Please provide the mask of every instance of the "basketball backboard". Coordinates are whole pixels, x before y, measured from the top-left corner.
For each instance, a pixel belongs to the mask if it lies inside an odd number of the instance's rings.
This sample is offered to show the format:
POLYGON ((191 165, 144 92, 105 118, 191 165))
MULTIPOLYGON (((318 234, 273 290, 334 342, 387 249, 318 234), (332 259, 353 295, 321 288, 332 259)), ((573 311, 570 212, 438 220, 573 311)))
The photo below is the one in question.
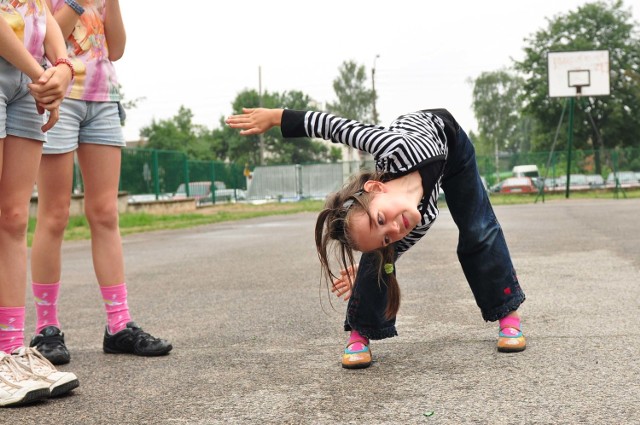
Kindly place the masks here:
POLYGON ((558 52, 548 52, 548 69, 549 97, 601 96, 610 94, 609 59, 609 52, 604 49, 599 51, 580 51, 558 52))

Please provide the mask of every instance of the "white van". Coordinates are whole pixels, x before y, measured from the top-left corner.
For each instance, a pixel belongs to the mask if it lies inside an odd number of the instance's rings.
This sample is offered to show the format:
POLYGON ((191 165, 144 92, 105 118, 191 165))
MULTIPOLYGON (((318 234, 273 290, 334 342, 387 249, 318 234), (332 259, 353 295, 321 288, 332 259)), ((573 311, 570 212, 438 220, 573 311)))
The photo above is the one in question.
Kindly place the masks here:
POLYGON ((539 172, 537 165, 519 165, 513 167, 512 172, 514 177, 529 177, 536 180, 540 177, 539 172))
POLYGON ((514 177, 528 177, 532 180, 533 184, 537 187, 542 184, 542 180, 540 178, 539 171, 537 165, 533 164, 529 165, 518 165, 513 167, 512 172, 514 177))

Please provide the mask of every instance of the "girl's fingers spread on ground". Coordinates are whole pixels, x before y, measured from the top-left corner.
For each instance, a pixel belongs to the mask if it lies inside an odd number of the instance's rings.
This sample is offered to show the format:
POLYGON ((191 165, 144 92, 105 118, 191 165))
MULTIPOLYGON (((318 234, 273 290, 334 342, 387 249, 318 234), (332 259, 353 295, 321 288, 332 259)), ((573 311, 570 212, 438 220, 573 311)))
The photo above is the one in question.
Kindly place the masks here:
POLYGON ((333 283, 331 290, 332 292, 339 291, 344 290, 342 289, 348 288, 348 284, 345 282, 341 280, 338 280, 333 283))

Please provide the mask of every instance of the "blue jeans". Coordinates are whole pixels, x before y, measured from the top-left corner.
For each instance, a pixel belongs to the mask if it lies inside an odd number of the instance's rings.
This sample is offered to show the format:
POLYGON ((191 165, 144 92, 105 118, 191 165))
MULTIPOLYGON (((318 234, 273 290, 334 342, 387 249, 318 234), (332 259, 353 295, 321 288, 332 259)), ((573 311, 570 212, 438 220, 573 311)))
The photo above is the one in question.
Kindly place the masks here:
MULTIPOLYGON (((450 213, 459 230, 457 254, 466 278, 485 321, 497 321, 516 309, 525 300, 525 296, 519 284, 502 230, 495 215, 477 168, 474 147, 464 131, 458 127, 456 138, 448 142, 449 154, 443 173, 442 186, 450 213)), ((386 294, 386 285, 377 281, 378 260, 375 254, 363 253, 359 265, 359 269, 347 310, 345 325, 347 331, 354 329, 370 339, 381 339, 396 336, 395 318, 385 319, 384 313, 387 301, 386 294)))

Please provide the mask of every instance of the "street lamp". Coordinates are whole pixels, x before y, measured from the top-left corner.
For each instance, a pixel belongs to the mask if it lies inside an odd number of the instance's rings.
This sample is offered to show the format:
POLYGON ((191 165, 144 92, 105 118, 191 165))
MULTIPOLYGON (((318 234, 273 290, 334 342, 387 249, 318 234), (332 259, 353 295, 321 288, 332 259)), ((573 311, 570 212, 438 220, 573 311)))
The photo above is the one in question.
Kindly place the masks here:
POLYGON ((376 107, 377 95, 375 88, 375 81, 376 61, 380 56, 381 55, 377 54, 374 58, 373 64, 371 72, 372 84, 372 91, 373 97, 372 95, 373 109, 373 124, 378 124, 378 116, 376 107))

